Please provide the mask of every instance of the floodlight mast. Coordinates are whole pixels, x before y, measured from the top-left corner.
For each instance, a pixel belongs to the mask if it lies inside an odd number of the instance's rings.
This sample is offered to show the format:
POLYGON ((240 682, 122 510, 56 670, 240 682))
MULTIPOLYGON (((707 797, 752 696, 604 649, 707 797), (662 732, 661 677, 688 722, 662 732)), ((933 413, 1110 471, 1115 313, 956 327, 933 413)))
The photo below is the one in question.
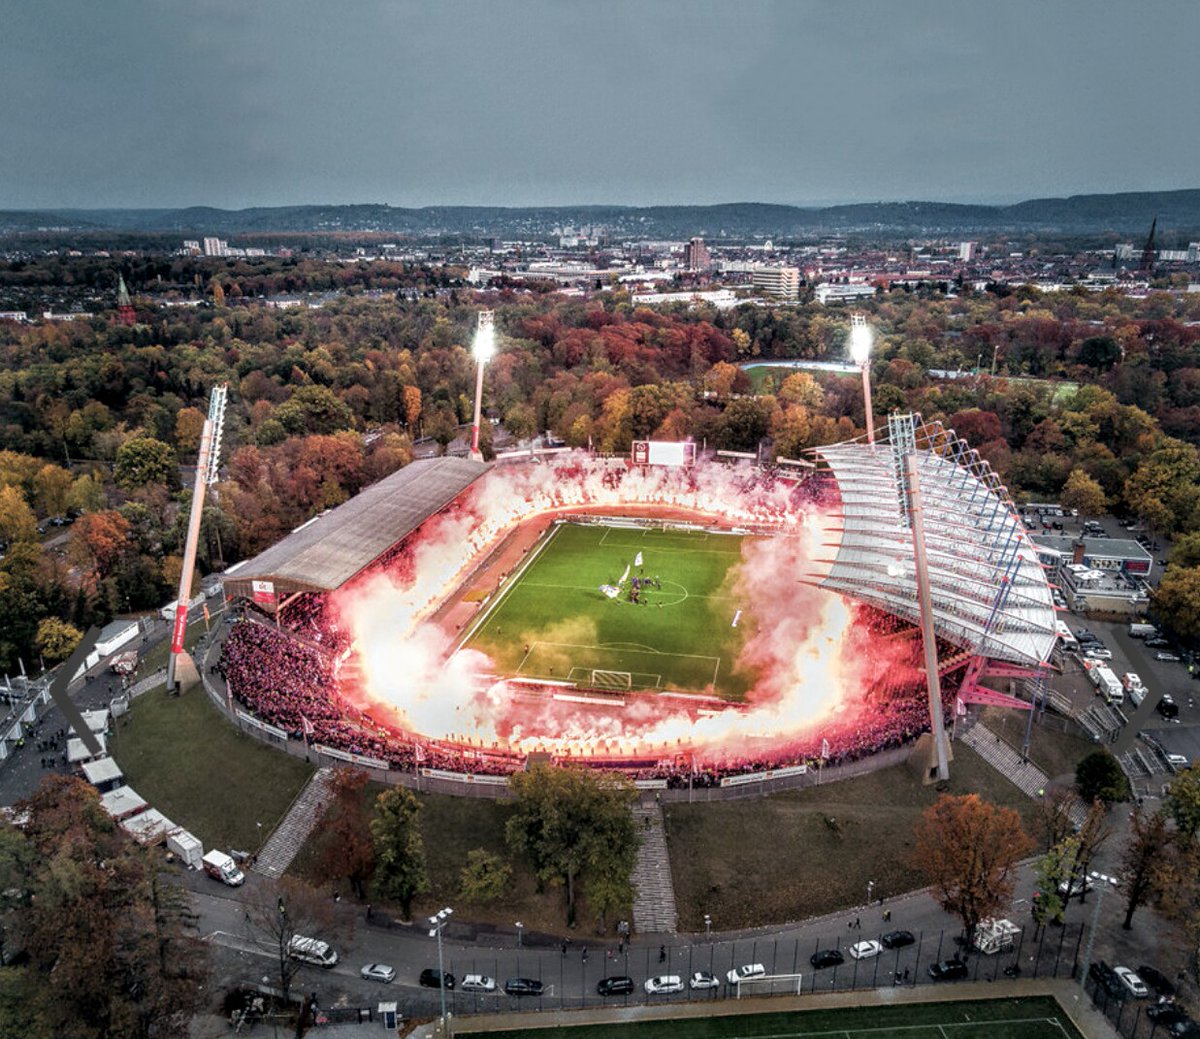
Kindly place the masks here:
POLYGON ((495 353, 494 311, 485 309, 479 313, 477 328, 472 351, 477 361, 477 374, 470 456, 473 460, 482 461, 482 455, 479 448, 481 411, 484 365, 495 353))
POLYGON ((855 313, 851 315, 850 349, 851 358, 860 368, 862 376, 868 444, 874 444, 875 438, 872 399, 870 381, 870 355, 873 337, 871 329, 863 314, 855 313))
POLYGON ((184 555, 182 563, 170 653, 168 660, 167 687, 169 692, 177 692, 177 670, 179 658, 183 653, 189 603, 203 509, 206 487, 216 482, 219 474, 220 454, 227 390, 226 384, 219 384, 213 388, 210 398, 209 412, 202 429, 184 555))

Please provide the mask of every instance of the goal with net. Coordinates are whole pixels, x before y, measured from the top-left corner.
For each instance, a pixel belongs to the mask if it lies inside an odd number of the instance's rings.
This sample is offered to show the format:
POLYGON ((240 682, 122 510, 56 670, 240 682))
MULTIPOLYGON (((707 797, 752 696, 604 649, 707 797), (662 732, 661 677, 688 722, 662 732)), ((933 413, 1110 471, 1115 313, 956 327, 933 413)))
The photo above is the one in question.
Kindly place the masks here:
POLYGON ((793 974, 764 975, 742 979, 736 983, 737 997, 759 995, 802 994, 803 975, 799 973, 793 974))
POLYGON ((633 676, 631 672, 599 669, 592 669, 590 676, 590 684, 592 688, 608 690, 631 690, 633 685, 633 676))

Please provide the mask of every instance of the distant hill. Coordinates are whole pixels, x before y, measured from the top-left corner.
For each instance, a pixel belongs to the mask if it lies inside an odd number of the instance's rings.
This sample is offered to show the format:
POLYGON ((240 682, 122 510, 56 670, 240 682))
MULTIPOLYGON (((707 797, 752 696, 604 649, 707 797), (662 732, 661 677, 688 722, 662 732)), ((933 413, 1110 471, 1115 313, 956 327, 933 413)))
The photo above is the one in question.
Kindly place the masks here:
POLYGON ((1179 235, 1200 234, 1200 188, 1174 191, 1087 195, 1030 200, 1007 206, 969 205, 924 201, 865 203, 813 208, 757 203, 733 203, 705 206, 619 206, 501 207, 446 206, 402 208, 379 204, 264 207, 236 210, 200 207, 178 209, 0 210, 0 233, 28 232, 56 227, 92 231, 181 233, 191 237, 279 232, 375 232, 411 235, 541 237, 558 228, 604 226, 615 239, 682 238, 699 234, 709 238, 792 237, 826 233, 925 233, 930 234, 1020 231, 1143 236, 1153 221, 1179 235))

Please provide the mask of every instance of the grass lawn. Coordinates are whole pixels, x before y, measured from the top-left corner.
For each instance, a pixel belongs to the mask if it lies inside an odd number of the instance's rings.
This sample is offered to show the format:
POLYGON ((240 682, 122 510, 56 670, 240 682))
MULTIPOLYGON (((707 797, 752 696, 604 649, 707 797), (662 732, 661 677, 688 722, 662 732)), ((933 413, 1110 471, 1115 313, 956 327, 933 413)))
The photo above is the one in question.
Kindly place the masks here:
MULTIPOLYGON (((638 1021, 580 1026, 514 1030, 503 1032, 508 1039, 636 1039, 786 1039, 821 1036, 842 1039, 1081 1039, 1080 1034, 1052 997, 1032 997, 1020 999, 911 1003, 834 1009, 638 1021)), ((464 1021, 456 1031, 461 1037, 473 1034, 464 1021)))
POLYGON ((219 714, 199 687, 180 698, 168 697, 161 688, 134 699, 130 713, 116 722, 116 732, 110 748, 130 785, 156 809, 200 838, 205 846, 257 850, 313 772, 315 767, 240 733, 219 714))
MULTIPOLYGON (((700 931, 707 912, 723 931, 799 919, 863 903, 867 877, 875 881, 874 895, 888 897, 924 886, 924 879, 908 862, 915 826, 922 811, 940 796, 934 786, 925 786, 903 765, 838 782, 752 800, 671 805, 665 808, 668 841, 681 931, 700 931)), ((1016 809, 1030 828, 1035 804, 963 744, 955 744, 949 792, 957 794, 976 792, 988 801, 1016 809)))
MULTIPOLYGON (((512 857, 505 842, 504 827, 513 810, 509 803, 477 798, 422 794, 421 826, 431 890, 414 901, 413 917, 432 915, 445 905, 454 905, 463 918, 474 923, 510 929, 519 918, 529 933, 566 933, 565 892, 557 887, 538 894, 534 875, 521 862, 512 857), (501 857, 513 868, 512 881, 503 898, 492 904, 465 903, 460 896, 460 875, 469 852, 480 847, 501 857)), ((325 883, 320 868, 323 847, 320 827, 294 861, 288 872, 318 887, 325 883)), ((590 933, 596 922, 586 909, 586 899, 578 898, 578 919, 581 933, 590 933)), ((387 788, 382 784, 368 783, 363 792, 364 807, 369 811, 376 797, 387 788)), ((630 918, 630 906, 608 921, 610 931, 616 919, 630 918)))
MULTIPOLYGON (((1061 721, 1055 716, 1048 725, 1035 718, 1030 741, 1030 760, 1052 778, 1066 776, 1073 778, 1076 766, 1082 758, 1096 749, 1096 744, 1086 737, 1065 733, 1056 727, 1061 721)), ((1027 712, 998 707, 985 707, 980 718, 986 726, 1019 751, 1023 747, 1027 723, 1027 712)))
POLYGON ((741 604, 731 595, 732 570, 740 561, 741 536, 695 532, 565 524, 556 525, 528 567, 514 578, 496 606, 466 644, 486 651, 504 674, 565 681, 604 688, 671 689, 697 692, 713 691, 726 698, 741 699, 751 676, 731 670, 751 625, 749 619, 732 627, 741 604), (659 581, 641 589, 638 604, 630 601, 634 577, 659 581), (599 588, 620 585, 620 595, 610 599, 599 588))

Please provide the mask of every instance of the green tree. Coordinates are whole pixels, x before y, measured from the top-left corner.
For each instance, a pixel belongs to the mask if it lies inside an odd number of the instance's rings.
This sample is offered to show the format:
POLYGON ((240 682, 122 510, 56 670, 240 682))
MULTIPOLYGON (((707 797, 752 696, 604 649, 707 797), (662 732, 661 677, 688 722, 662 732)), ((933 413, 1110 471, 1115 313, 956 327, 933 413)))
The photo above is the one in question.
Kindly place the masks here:
POLYGON ((472 849, 467 856, 467 862, 460 874, 460 896, 465 902, 483 905, 497 901, 508 892, 513 870, 500 856, 484 849, 472 849))
POLYGON ((107 502, 103 482, 90 475, 83 475, 73 481, 68 497, 68 507, 80 513, 97 512, 105 509, 107 502))
POLYGON ((1179 831, 1189 839, 1195 838, 1200 830, 1200 765, 1193 765, 1177 775, 1171 783, 1167 797, 1167 808, 1179 831))
POLYGON ((1111 336, 1094 336, 1086 339, 1081 343, 1079 353, 1079 363, 1100 371, 1108 371, 1120 360, 1122 352, 1119 344, 1111 336))
POLYGON ((292 396, 275 410, 273 417, 290 437, 315 434, 329 434, 354 428, 355 423, 352 411, 333 391, 324 386, 308 385, 297 389, 292 396))
POLYGON ((65 513, 69 506, 70 493, 73 482, 70 472, 57 465, 46 464, 34 478, 34 489, 35 499, 43 514, 49 516, 59 516, 65 513))
POLYGON ((541 885, 562 885, 565 889, 568 924, 575 922, 577 886, 582 878, 600 886, 627 884, 638 842, 630 810, 637 793, 624 778, 583 769, 540 766, 512 775, 509 783, 515 797, 514 811, 506 826, 506 839, 513 850, 527 857, 541 885))
POLYGON ((1010 901, 1019 860, 1032 848, 1032 841, 1023 829, 1018 814, 1011 809, 995 806, 970 793, 964 796, 942 795, 936 803, 925 811, 916 829, 913 861, 933 886, 935 898, 944 910, 962 920, 969 944, 980 921, 995 914, 1010 901))
POLYGON ((1187 568, 1193 568, 1200 567, 1200 530, 1180 536, 1175 542, 1171 550, 1169 558, 1169 565, 1187 568))
POLYGON ((1089 802, 1099 799, 1106 804, 1126 800, 1129 794, 1128 781, 1118 762, 1106 749, 1099 749, 1088 754, 1077 765, 1075 776, 1075 784, 1081 798, 1089 802))
POLYGON ((82 633, 72 625, 54 617, 46 617, 39 622, 35 642, 36 649, 48 663, 53 664, 66 659, 79 643, 82 638, 82 633))
POLYGON ((1178 635, 1189 640, 1200 638, 1200 567, 1188 567, 1172 565, 1167 568, 1153 596, 1154 609, 1165 625, 1178 635))
POLYGON ((1075 865, 1078 854, 1078 841, 1072 837, 1068 837, 1041 856, 1035 865, 1036 884, 1035 889, 1034 918, 1039 927, 1048 923, 1063 924, 1067 902, 1059 892, 1060 885, 1075 878, 1075 865))
POLYGON ((132 437, 117 449, 114 468, 114 483, 128 492, 149 485, 155 485, 172 489, 178 487, 179 477, 173 449, 167 444, 149 436, 132 437))
POLYGON ((1098 482, 1081 469, 1073 469, 1067 479, 1059 498, 1060 502, 1064 509, 1076 509, 1081 516, 1095 516, 1103 514, 1107 507, 1107 500, 1102 487, 1098 482))
POLYGON ((375 847, 375 887, 381 898, 398 901, 405 919, 410 918, 412 902, 415 896, 429 889, 423 841, 418 823, 421 806, 415 795, 404 787, 395 787, 379 795, 370 827, 375 847))

